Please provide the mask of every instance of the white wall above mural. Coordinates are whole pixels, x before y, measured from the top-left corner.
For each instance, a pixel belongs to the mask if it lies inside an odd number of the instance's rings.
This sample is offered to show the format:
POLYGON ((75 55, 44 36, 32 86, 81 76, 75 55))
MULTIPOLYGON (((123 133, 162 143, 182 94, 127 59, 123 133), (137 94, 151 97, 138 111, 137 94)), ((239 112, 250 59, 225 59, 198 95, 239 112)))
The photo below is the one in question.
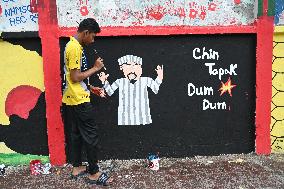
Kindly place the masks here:
POLYGON ((81 20, 87 17, 93 17, 97 19, 101 26, 145 26, 149 25, 154 26, 175 26, 179 25, 198 26, 214 26, 218 25, 222 26, 233 25, 248 25, 254 22, 255 18, 255 5, 256 0, 244 0, 240 1, 230 0, 57 0, 58 22, 61 27, 76 27, 81 20))
POLYGON ((34 7, 29 4, 33 1, 27 0, 1 0, 0 3, 0 31, 3 32, 3 31, 8 32, 32 31, 37 31, 38 29, 38 14, 34 8, 34 7))

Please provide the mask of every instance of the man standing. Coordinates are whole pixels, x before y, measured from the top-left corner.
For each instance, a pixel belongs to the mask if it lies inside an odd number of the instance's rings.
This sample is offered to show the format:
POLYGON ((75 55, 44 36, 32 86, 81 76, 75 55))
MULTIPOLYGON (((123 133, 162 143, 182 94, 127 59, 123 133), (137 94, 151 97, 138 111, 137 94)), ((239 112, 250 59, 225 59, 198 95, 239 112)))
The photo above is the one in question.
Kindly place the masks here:
POLYGON ((163 66, 158 65, 156 69, 157 77, 154 81, 151 77, 141 77, 142 73, 142 58, 137 56, 131 55, 126 55, 118 59, 118 61, 120 68, 123 72, 125 78, 117 79, 114 83, 110 85, 107 79, 109 75, 102 72, 98 75, 104 86, 106 92, 110 97, 119 87, 119 96, 118 119, 118 125, 142 125, 151 124, 152 120, 150 112, 148 93, 148 86, 156 95, 158 92, 163 79, 163 66))
MULTIPOLYGON (((71 131, 71 153, 73 169, 71 174, 71 178, 77 178, 89 171, 89 183, 106 185, 109 177, 104 173, 99 173, 99 166, 97 165, 98 137, 98 129, 95 123, 92 104, 90 102, 89 77, 104 67, 103 60, 101 57, 94 61, 94 65, 88 70, 87 60, 83 48, 84 45, 88 45, 94 42, 95 35, 100 32, 100 28, 95 19, 87 18, 80 23, 78 28, 77 33, 74 37, 70 37, 70 41, 66 44, 64 56, 65 65, 64 68, 66 80, 66 85, 63 92, 63 97, 62 101, 64 105, 64 121, 66 125, 71 131), (85 144, 88 164, 88 169, 82 165, 81 154, 82 144, 85 144)), ((92 90, 95 87, 90 86, 92 90)), ((104 96, 102 92, 100 96, 104 96)))

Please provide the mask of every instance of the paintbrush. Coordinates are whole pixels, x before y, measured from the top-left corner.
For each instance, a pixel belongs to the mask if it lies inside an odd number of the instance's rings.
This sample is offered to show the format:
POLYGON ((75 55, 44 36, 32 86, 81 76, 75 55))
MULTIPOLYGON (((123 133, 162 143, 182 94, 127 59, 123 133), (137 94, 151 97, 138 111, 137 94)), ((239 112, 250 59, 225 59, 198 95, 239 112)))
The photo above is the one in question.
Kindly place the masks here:
MULTIPOLYGON (((96 49, 92 49, 94 50, 95 59, 96 61, 99 57, 100 59, 100 57, 96 49)), ((104 65, 103 69, 106 71, 106 69, 104 65)))

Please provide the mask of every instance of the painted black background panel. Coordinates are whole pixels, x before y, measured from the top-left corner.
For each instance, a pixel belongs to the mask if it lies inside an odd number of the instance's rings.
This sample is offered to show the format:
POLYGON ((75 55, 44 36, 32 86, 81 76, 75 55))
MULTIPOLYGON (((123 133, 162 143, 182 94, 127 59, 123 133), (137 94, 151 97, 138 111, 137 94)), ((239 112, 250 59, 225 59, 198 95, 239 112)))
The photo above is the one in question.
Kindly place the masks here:
MULTIPOLYGON (((164 79, 158 94, 154 95, 150 89, 148 90, 153 124, 144 126, 117 126, 118 90, 113 96, 103 99, 92 95, 92 102, 95 107, 94 115, 100 127, 101 144, 103 148, 101 155, 102 159, 117 158, 125 159, 130 158, 144 158, 150 153, 160 152, 160 156, 179 157, 197 155, 213 155, 227 153, 246 153, 254 151, 255 129, 255 76, 256 54, 256 36, 252 34, 240 35, 190 35, 168 36, 143 36, 121 37, 98 37, 92 46, 85 48, 89 64, 93 63, 94 56, 92 48, 95 48, 104 60, 107 70, 110 75, 109 79, 110 83, 123 76, 116 59, 127 54, 133 54, 143 58, 143 75, 155 79, 156 75, 155 69, 158 64, 164 64, 164 79), (227 92, 221 96, 219 90, 221 83, 217 76, 209 76, 209 69, 203 64, 207 62, 215 63, 214 68, 229 69, 230 64, 237 64, 235 71, 238 75, 223 75, 222 80, 223 84, 230 78, 236 87, 232 89, 232 98, 227 92), (207 50, 211 49, 219 53, 219 60, 197 60, 193 58, 193 49, 198 48, 202 50, 204 46, 207 50), (214 96, 188 96, 188 83, 192 83, 197 87, 207 86, 213 88, 214 96), (226 102, 227 110, 202 110, 203 98, 213 102, 226 102)), ((63 57, 64 47, 69 38, 61 38, 60 42, 61 48, 61 66, 63 66, 63 57)), ((91 79, 91 83, 97 86, 102 86, 95 74, 91 79)))
MULTIPOLYGON (((32 38, 26 37, 27 38, 23 37, 23 33, 27 35, 30 33, 32 33, 29 35, 33 35, 34 32, 20 32, 19 34, 17 33, 14 34, 18 34, 18 35, 14 35, 13 38, 8 38, 10 37, 5 38, 5 34, 4 37, 2 32, 1 38, 2 36, 4 39, 4 41, 6 41, 14 45, 19 45, 26 49, 31 51, 35 51, 41 56, 42 56, 41 39, 38 37, 30 37, 32 38)), ((9 36, 8 34, 10 33, 7 33, 8 37, 9 36)))
POLYGON ((1 38, 8 39, 16 39, 27 38, 25 39, 32 38, 39 38, 38 32, 36 31, 30 32, 32 31, 29 31, 25 32, 2 32, 1 34, 1 38))

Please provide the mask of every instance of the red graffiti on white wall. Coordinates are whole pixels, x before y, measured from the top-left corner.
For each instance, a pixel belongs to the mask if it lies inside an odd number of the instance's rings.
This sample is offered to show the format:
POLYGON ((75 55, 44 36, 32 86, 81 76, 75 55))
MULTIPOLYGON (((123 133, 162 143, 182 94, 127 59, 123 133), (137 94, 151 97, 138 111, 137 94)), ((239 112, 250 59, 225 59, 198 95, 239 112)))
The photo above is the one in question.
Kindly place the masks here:
POLYGON ((216 11, 217 7, 217 4, 212 1, 207 3, 207 5, 196 3, 198 2, 189 2, 188 7, 184 6, 176 6, 175 2, 172 0, 168 0, 170 1, 165 2, 165 6, 159 5, 152 6, 147 8, 147 18, 150 19, 160 20, 166 15, 177 16, 181 18, 187 17, 185 16, 187 15, 191 19, 196 19, 198 18, 204 21, 209 11, 216 11), (190 12, 186 13, 186 11, 190 12))
POLYGON ((180 6, 176 6, 176 2, 175 4, 174 0, 169 0, 171 1, 167 1, 166 4, 165 2, 167 9, 166 13, 172 16, 177 16, 181 18, 184 17, 186 17, 185 8, 180 6))
POLYGON ((207 6, 201 5, 197 4, 199 3, 194 2, 190 2, 189 5, 189 18, 191 19, 195 19, 199 17, 202 20, 204 20, 206 17, 208 11, 216 11, 217 4, 216 4, 213 2, 208 3, 208 5, 207 6))
POLYGON ((206 7, 204 6, 200 6, 201 13, 200 11, 199 17, 203 20, 205 19, 206 15, 206 7))
POLYGON ((136 18, 137 21, 131 23, 135 26, 142 25, 144 22, 144 16, 142 12, 136 12, 131 15, 136 18))
POLYGON ((157 20, 161 20, 162 18, 166 13, 165 8, 159 5, 158 6, 150 7, 152 8, 148 9, 147 14, 148 15, 153 18, 157 20))
POLYGON ((189 8, 190 6, 189 12, 190 10, 189 15, 189 16, 191 19, 195 19, 196 18, 198 13, 197 8, 197 4, 194 2, 190 3, 189 4, 189 8))
POLYGON ((217 4, 216 6, 216 4, 212 2, 213 3, 209 3, 208 8, 209 11, 216 11, 217 4))
MULTIPOLYGON (((159 22, 160 21, 165 22, 169 19, 170 22, 173 22, 174 18, 176 20, 184 21, 186 19, 192 20, 196 19, 201 21, 205 20, 210 16, 209 12, 217 11, 218 3, 220 1, 214 0, 208 0, 207 2, 193 1, 188 2, 190 3, 179 2, 172 0, 161 0, 156 3, 149 3, 145 4, 141 7, 135 3, 131 6, 122 6, 116 5, 114 1, 108 5, 101 15, 100 14, 101 19, 105 18, 109 22, 117 22, 124 23, 124 21, 131 21, 131 26, 140 26, 146 23, 150 20, 159 22)), ((90 12, 94 5, 90 5, 89 0, 77 0, 77 4, 80 8, 80 15, 84 17, 89 16, 90 12)), ((97 5, 99 6, 102 4, 98 3, 97 5)))
POLYGON ((240 4, 241 2, 241 0, 234 0, 235 4, 240 4))
POLYGON ((88 6, 87 8, 88 2, 88 0, 83 1, 85 0, 79 0, 80 8, 80 12, 82 16, 87 16, 89 13, 88 6))

